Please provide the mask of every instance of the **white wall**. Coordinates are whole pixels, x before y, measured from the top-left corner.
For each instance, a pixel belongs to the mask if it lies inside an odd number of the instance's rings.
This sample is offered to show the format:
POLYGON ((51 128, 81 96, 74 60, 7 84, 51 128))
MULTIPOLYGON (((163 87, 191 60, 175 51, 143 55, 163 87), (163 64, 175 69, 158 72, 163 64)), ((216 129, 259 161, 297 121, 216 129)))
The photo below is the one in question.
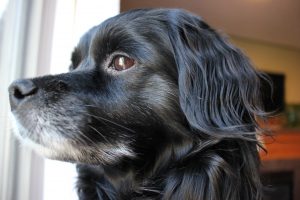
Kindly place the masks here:
POLYGON ((256 67, 261 70, 268 72, 281 73, 285 74, 285 100, 287 104, 300 104, 300 94, 299 90, 300 80, 300 49, 268 43, 252 40, 242 38, 232 37, 232 41, 247 54, 256 67))

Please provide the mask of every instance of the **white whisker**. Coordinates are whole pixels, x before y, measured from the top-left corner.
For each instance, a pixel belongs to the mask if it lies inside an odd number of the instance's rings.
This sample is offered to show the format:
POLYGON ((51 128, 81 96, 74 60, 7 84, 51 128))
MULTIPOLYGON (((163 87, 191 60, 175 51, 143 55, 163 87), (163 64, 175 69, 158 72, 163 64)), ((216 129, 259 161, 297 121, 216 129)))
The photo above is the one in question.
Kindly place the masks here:
POLYGON ((110 123, 122 128, 127 130, 133 133, 135 133, 135 131, 131 129, 117 123, 105 118, 98 116, 86 113, 84 113, 85 115, 93 117, 97 119, 101 119, 102 120, 110 123))
POLYGON ((104 135, 98 130, 92 126, 90 125, 88 125, 88 126, 100 135, 106 142, 110 143, 104 135))

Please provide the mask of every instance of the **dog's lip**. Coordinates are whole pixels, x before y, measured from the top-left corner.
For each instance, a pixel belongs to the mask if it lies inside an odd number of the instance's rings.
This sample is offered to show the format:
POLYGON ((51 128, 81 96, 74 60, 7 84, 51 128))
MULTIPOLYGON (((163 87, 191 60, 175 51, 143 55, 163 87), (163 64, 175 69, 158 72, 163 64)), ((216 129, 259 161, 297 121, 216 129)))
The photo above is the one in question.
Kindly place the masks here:
POLYGON ((28 136, 28 134, 26 134, 27 131, 25 126, 23 124, 21 119, 20 121, 20 115, 19 117, 18 113, 11 112, 10 116, 10 120, 12 125, 12 128, 13 132, 17 138, 21 140, 27 138, 28 136))
POLYGON ((11 111, 10 116, 11 121, 12 121, 14 133, 15 132, 17 131, 19 135, 25 138, 29 136, 31 134, 33 134, 29 132, 30 127, 35 127, 37 122, 35 119, 37 118, 34 116, 38 114, 34 111, 37 109, 35 109, 33 104, 29 104, 31 105, 22 105, 17 109, 13 111, 11 111))
POLYGON ((27 119, 31 118, 31 115, 33 115, 34 111, 38 109, 34 103, 35 102, 30 102, 29 98, 26 102, 24 102, 15 109, 11 110, 11 114, 20 122, 24 120, 21 119, 27 119))

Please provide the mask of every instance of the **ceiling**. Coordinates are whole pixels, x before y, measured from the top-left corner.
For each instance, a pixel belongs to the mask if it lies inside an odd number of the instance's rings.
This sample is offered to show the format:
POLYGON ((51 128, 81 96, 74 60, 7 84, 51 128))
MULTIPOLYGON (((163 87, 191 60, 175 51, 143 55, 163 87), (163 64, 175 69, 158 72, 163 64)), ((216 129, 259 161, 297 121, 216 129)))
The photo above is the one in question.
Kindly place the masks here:
POLYGON ((203 17, 205 21, 206 21, 215 28, 231 35, 286 46, 300 49, 300 0, 220 0, 169 0, 121 0, 121 11, 124 11, 135 8, 156 7, 174 7, 187 9, 203 17))

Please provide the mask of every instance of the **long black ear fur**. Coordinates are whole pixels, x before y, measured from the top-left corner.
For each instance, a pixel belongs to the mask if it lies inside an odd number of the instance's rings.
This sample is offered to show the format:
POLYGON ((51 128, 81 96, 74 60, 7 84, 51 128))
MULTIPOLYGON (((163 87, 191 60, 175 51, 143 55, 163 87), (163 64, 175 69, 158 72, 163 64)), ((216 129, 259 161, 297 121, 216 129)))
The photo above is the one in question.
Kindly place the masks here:
POLYGON ((219 137, 241 137, 252 133, 258 128, 254 116, 265 114, 260 108, 260 92, 259 75, 256 70, 252 67, 248 59, 241 51, 230 44, 221 36, 213 30, 199 18, 190 14, 186 15, 181 12, 172 15, 173 22, 170 26, 170 32, 169 36, 173 46, 175 58, 179 74, 179 81, 180 101, 181 107, 188 121, 192 127, 205 133, 219 137))
MULTIPOLYGON (((202 181, 192 183, 195 195, 192 199, 216 200, 220 199, 234 200, 241 199, 246 200, 262 198, 261 185, 259 174, 259 157, 257 148, 258 144, 256 137, 258 126, 255 117, 265 114, 260 107, 260 74, 253 68, 245 55, 207 25, 198 17, 182 11, 170 11, 172 21, 169 25, 169 35, 178 71, 178 79, 180 104, 192 131, 202 138, 203 145, 197 150, 199 162, 204 167, 197 172, 202 181), (199 186, 199 190, 195 189, 199 186)), ((173 190, 169 194, 177 192, 173 190)))

